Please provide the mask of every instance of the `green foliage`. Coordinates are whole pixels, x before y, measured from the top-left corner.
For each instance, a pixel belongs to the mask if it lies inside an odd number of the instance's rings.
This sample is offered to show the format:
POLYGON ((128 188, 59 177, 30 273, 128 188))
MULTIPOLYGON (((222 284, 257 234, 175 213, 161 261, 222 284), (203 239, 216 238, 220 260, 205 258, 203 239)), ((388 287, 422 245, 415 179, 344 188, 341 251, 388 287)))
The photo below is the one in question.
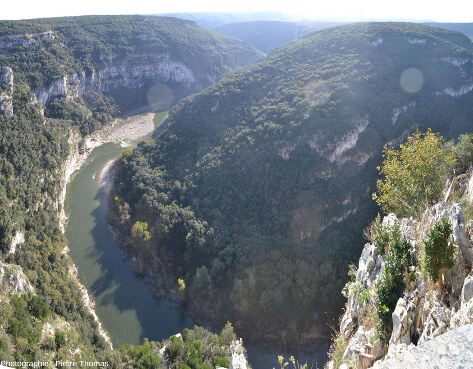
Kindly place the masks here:
POLYGON ((373 244, 376 248, 378 254, 383 255, 385 254, 385 247, 389 247, 391 231, 389 226, 384 226, 381 220, 381 216, 378 214, 374 222, 374 233, 372 241, 373 244))
MULTIPOLYGON (((364 23, 353 24, 312 33, 279 49, 261 63, 230 73, 213 86, 180 102, 169 112, 166 129, 155 142, 141 144, 121 161, 117 174, 116 194, 130 204, 132 221, 146 221, 154 232, 147 248, 137 243, 132 248, 146 260, 154 260, 154 255, 165 263, 174 263, 171 280, 183 277, 189 286, 185 298, 197 314, 208 319, 224 321, 231 313, 243 334, 254 335, 256 324, 265 332, 286 337, 287 345, 298 345, 308 327, 317 326, 326 329, 326 311, 331 319, 338 316, 344 301, 339 292, 346 282, 345 265, 359 257, 362 230, 376 214, 375 204, 369 200, 368 189, 373 187, 384 142, 396 142, 414 126, 424 130, 430 128, 443 134, 451 131, 450 122, 461 113, 472 126, 473 104, 437 92, 458 84, 463 77, 458 69, 440 59, 446 55, 473 55, 471 42, 461 34, 413 24, 399 23, 364 23), (406 93, 398 82, 403 70, 421 65, 425 83, 417 94, 406 93), (209 269, 208 288, 200 288, 203 280, 195 277, 197 270, 203 266, 209 269), (393 110, 410 104, 414 99, 417 103, 398 116, 393 126, 393 110), (344 151, 343 141, 359 131, 355 146, 344 151), (426 39, 423 49, 407 42, 408 37, 426 39), (375 47, 370 43, 383 38, 383 44, 375 47)), ((438 196, 440 185, 430 185, 416 201, 422 206, 426 192, 432 198, 438 196)), ((428 159, 436 158, 434 151, 428 159)), ((435 175, 441 176, 438 166, 435 175)))
POLYGON ((32 296, 29 302, 28 303, 28 309, 33 315, 35 317, 39 319, 43 319, 47 318, 50 314, 50 311, 47 305, 42 299, 37 296, 32 296))
POLYGON ((187 329, 183 331, 182 338, 174 336, 170 339, 166 346, 166 358, 170 364, 170 368, 180 369, 181 368, 201 369, 214 368, 220 366, 229 367, 231 354, 230 345, 236 338, 233 331, 232 325, 228 322, 219 337, 215 334, 211 333, 200 327, 195 327, 191 330, 187 329))
POLYGON ((147 341, 143 345, 137 348, 135 353, 133 367, 137 369, 157 369, 162 367, 160 358, 157 354, 157 352, 152 353, 152 347, 147 341))
POLYGON ((406 285, 405 274, 410 272, 411 267, 416 267, 416 256, 415 251, 408 240, 401 235, 399 224, 390 225, 389 229, 384 229, 385 234, 389 251, 384 257, 385 265, 381 279, 376 286, 376 292, 375 305, 377 313, 377 321, 376 328, 378 337, 385 341, 389 339, 392 329, 392 314, 396 306, 398 299, 403 295, 406 285))
POLYGON ((148 226, 147 222, 143 222, 137 221, 133 226, 131 231, 132 237, 145 242, 150 240, 151 239, 151 235, 149 231, 148 230, 148 226))
POLYGON ((218 367, 229 368, 230 366, 230 361, 228 358, 217 356, 215 356, 212 358, 213 362, 213 367, 217 368, 218 367))
MULTIPOLYGON (((112 367, 119 368, 130 365, 136 368, 155 368, 161 366, 156 349, 159 344, 146 344, 139 347, 129 347, 123 351, 110 350, 98 330, 97 323, 84 305, 81 292, 75 280, 70 276, 71 262, 64 250, 66 240, 59 226, 58 213, 62 207, 58 204, 63 184, 62 177, 65 161, 70 151, 68 140, 79 130, 85 137, 119 114, 147 102, 148 88, 152 81, 144 81, 145 85, 138 93, 136 89, 105 89, 105 79, 99 81, 104 93, 93 92, 66 100, 64 96, 55 96, 47 102, 43 116, 32 92, 44 87, 48 88, 53 81, 69 76, 90 80, 114 61, 123 61, 135 55, 166 54, 172 59, 185 62, 201 75, 209 70, 217 77, 230 69, 256 59, 260 55, 253 48, 199 27, 191 22, 167 17, 116 16, 104 17, 77 17, 15 21, 0 21, 0 38, 7 43, 12 41, 13 46, 3 50, 0 56, 0 69, 6 66, 13 68, 15 82, 13 98, 14 117, 0 116, 0 255, 2 260, 14 265, 6 270, 6 277, 11 276, 21 268, 35 289, 35 294, 3 296, 0 311, 0 358, 25 361, 62 359, 68 353, 79 351, 83 359, 109 359, 112 367), (19 229, 25 234, 25 242, 13 253, 8 253, 12 238, 19 229), (45 341, 40 339, 43 326, 46 321, 54 326, 57 335, 45 341), (21 38, 29 40, 31 46, 22 46, 21 38), (69 323, 67 332, 61 332, 64 322, 69 323)), ((143 244, 152 236, 145 222, 139 222, 133 231, 143 244)), ((215 358, 225 358, 229 347, 221 347, 222 352, 213 352, 215 358)), ((179 97, 192 91, 176 88, 173 92, 179 97)), ((127 207, 124 199, 116 198, 117 207, 127 207)), ((78 148, 85 148, 83 139, 78 148)), ((198 238, 198 232, 189 239, 198 238)), ((6 89, 0 86, 0 93, 6 89)))
POLYGON ((399 150, 393 148, 386 145, 384 149, 384 158, 383 165, 378 167, 379 173, 385 177, 377 181, 377 187, 379 194, 374 194, 373 197, 385 212, 393 211, 399 216, 415 216, 426 207, 438 202, 442 194, 447 169, 454 161, 453 155, 444 149, 444 139, 429 129, 425 134, 418 132, 408 137, 407 142, 401 144, 399 150))
POLYGON ((469 133, 471 134, 466 134, 460 135, 459 140, 455 148, 455 158, 454 169, 456 174, 466 173, 472 165, 473 161, 473 134, 469 133))
POLYGON ((204 288, 208 286, 210 275, 207 268, 204 266, 197 268, 196 271, 192 285, 192 288, 196 289, 196 290, 204 288))
POLYGON ((454 265, 455 257, 455 250, 453 244, 449 241, 452 231, 451 225, 445 218, 440 222, 436 223, 434 227, 430 232, 428 239, 424 241, 424 250, 425 254, 424 261, 424 268, 435 283, 439 280, 442 269, 446 268, 450 268, 454 265))
POLYGON ((330 359, 334 364, 334 368, 338 368, 344 363, 343 358, 344 353, 347 347, 349 342, 347 338, 344 334, 336 334, 338 335, 333 338, 332 342, 328 355, 330 359))
POLYGON ((102 125, 110 121, 121 112, 112 97, 106 96, 101 93, 94 92, 83 96, 75 100, 61 100, 50 102, 45 109, 45 116, 51 118, 68 120, 72 121, 74 125, 78 125, 83 136, 90 134, 102 127, 102 125))
POLYGON ((55 334, 55 342, 56 348, 58 351, 61 347, 65 346, 66 342, 66 338, 63 332, 57 331, 55 334))

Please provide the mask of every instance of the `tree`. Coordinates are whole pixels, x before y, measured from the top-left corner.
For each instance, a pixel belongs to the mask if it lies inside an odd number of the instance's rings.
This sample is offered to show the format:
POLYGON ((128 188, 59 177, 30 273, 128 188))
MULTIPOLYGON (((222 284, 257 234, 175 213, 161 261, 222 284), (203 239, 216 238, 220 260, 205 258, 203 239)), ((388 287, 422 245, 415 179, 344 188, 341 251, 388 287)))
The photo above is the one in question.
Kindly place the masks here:
POLYGON ((64 333, 60 332, 56 332, 55 335, 55 339, 56 349, 58 350, 66 344, 66 339, 64 333))
POLYGON ((454 160, 453 152, 446 149, 443 138, 429 129, 425 134, 418 132, 409 137, 405 143, 400 145, 399 151, 387 145, 385 145, 383 154, 384 160, 382 166, 378 167, 378 171, 385 178, 377 180, 377 192, 372 196, 386 213, 393 211, 399 216, 416 216, 424 207, 432 205, 440 199, 443 189, 445 175, 448 167, 453 164, 454 160))
POLYGON ((148 241, 151 239, 151 235, 149 231, 148 230, 148 226, 147 222, 143 222, 137 221, 133 226, 131 232, 133 238, 139 239, 143 241, 148 241))
POLYGON ((194 290, 198 290, 208 286, 209 282, 209 277, 210 275, 206 266, 202 266, 198 268, 197 267, 193 282, 192 287, 194 290))
POLYGON ((459 137, 459 141, 455 148, 455 153, 456 161, 454 167, 456 174, 466 173, 472 164, 473 162, 473 134, 464 134, 459 137))
POLYGON ((454 255, 455 250, 453 244, 449 240, 452 230, 451 225, 445 218, 440 222, 438 222, 430 232, 428 239, 424 241, 425 252, 424 267, 434 282, 441 281, 441 272, 443 268, 451 268, 454 264, 455 260, 454 255))

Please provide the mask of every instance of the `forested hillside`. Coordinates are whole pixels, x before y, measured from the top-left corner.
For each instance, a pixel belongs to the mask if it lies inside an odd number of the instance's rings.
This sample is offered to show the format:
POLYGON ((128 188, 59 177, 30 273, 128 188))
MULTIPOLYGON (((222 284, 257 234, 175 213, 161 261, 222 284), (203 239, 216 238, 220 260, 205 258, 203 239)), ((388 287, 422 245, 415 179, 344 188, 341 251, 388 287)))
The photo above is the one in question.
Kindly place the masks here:
POLYGON ((181 338, 174 337, 162 342, 147 343, 137 347, 129 345, 118 350, 112 350, 100 330, 76 277, 59 221, 59 214, 68 156, 77 150, 81 132, 83 137, 119 114, 151 102, 141 97, 149 97, 147 86, 165 85, 174 98, 197 91, 213 82, 231 69, 250 62, 262 55, 252 47, 203 29, 190 22, 169 18, 128 16, 124 17, 82 17, 0 22, 0 260, 0 358, 9 361, 45 361, 53 364, 56 360, 75 361, 85 360, 107 362, 113 368, 134 367, 152 368, 173 367, 209 368, 228 365, 236 339, 231 326, 227 325, 219 336, 199 328, 184 331, 181 338), (190 84, 177 79, 183 72, 190 84))
POLYGON ((215 82, 231 69, 251 64, 259 60, 263 54, 244 42, 217 34, 186 20, 167 17, 122 16, 89 16, 18 21, 0 21, 0 67, 11 67, 16 83, 27 84, 35 94, 35 99, 47 107, 45 113, 49 117, 70 119, 71 115, 79 121, 84 134, 90 133, 111 116, 142 107, 148 110, 166 109, 180 98, 204 88, 215 82))
POLYGON ((211 87, 182 101, 170 112, 167 129, 158 139, 123 155, 118 173, 114 207, 115 221, 127 230, 133 251, 153 273, 173 276, 168 282, 168 288, 177 288, 178 279, 184 297, 191 309, 203 317, 222 321, 231 320, 246 337, 288 346, 313 342, 327 336, 327 321, 339 315, 344 300, 339 292, 346 281, 347 264, 357 259, 360 252, 362 230, 378 211, 371 199, 383 145, 388 142, 395 144, 412 131, 429 128, 450 138, 473 127, 473 47, 471 41, 461 33, 410 23, 362 23, 336 27, 312 33, 280 49, 261 63, 233 72, 211 87))
POLYGON ((449 23, 433 22, 429 22, 431 23, 426 23, 424 24, 445 29, 462 32, 463 33, 469 37, 473 37, 473 23, 449 23))

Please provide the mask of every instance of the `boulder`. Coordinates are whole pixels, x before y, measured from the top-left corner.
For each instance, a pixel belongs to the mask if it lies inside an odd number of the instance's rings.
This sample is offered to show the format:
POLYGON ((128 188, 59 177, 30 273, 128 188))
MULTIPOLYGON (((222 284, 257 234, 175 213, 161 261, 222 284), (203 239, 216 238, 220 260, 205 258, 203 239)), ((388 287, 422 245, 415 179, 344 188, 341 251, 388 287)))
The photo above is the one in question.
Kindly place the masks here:
POLYGON ((34 292, 34 288, 31 284, 28 279, 23 272, 21 267, 17 265, 4 263, 0 261, 0 278, 1 284, 5 287, 11 292, 22 294, 26 292, 34 292))
POLYGON ((473 322, 473 275, 469 275, 465 280, 459 302, 460 308, 453 315, 450 322, 450 329, 456 328, 473 322))
POLYGON ((469 302, 473 297, 473 275, 470 275, 465 279, 462 290, 461 297, 462 304, 465 303, 469 302))
POLYGON ((364 352, 364 348, 369 338, 367 333, 364 327, 360 325, 357 330, 355 334, 351 338, 343 356, 343 360, 348 362, 354 357, 359 357, 360 353, 364 352))

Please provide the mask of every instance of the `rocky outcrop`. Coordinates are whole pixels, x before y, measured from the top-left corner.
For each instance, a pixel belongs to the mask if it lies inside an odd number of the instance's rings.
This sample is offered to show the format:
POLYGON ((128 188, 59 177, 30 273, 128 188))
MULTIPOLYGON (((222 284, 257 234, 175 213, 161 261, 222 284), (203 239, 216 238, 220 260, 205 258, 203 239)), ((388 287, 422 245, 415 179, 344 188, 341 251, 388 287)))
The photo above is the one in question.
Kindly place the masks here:
POLYGON ((84 94, 95 92, 109 93, 123 88, 139 90, 147 86, 157 85, 161 89, 166 89, 166 93, 173 95, 173 90, 178 90, 187 94, 197 92, 214 83, 223 76, 226 69, 217 74, 209 71, 202 72, 202 66, 196 66, 191 63, 178 60, 167 53, 141 53, 124 56, 116 56, 110 57, 110 64, 105 67, 91 73, 70 74, 53 81, 48 85, 35 89, 34 93, 38 101, 45 105, 52 101, 64 99, 68 100, 77 98, 84 94))
POLYGON ((14 254, 16 251, 17 246, 25 242, 25 238, 24 233, 20 231, 16 231, 15 235, 12 240, 10 245, 9 252, 9 253, 14 254))
POLYGON ((166 54, 140 54, 130 55, 124 58, 113 57, 110 65, 90 74, 70 74, 54 81, 47 86, 38 88, 34 92, 38 101, 45 105, 52 101, 77 98, 84 94, 95 92, 101 92, 105 93, 122 88, 141 89, 149 82, 166 84, 172 86, 178 85, 192 92, 198 91, 215 82, 221 76, 205 75, 197 75, 192 71, 192 67, 177 60, 172 59, 170 55, 166 54))
POLYGON ((3 116, 9 117, 13 116, 13 73, 12 69, 8 67, 4 67, 1 72, 0 77, 0 115, 5 115, 3 116))
POLYGON ((80 74, 71 74, 63 77, 52 82, 49 86, 36 89, 34 92, 37 101, 45 105, 51 101, 66 99, 68 100, 77 98, 84 94, 98 91, 98 79, 94 72, 89 77, 84 73, 80 74))
POLYGON ((11 35, 0 37, 0 50, 10 49, 10 48, 19 46, 27 48, 34 48, 39 46, 38 39, 45 40, 53 40, 56 38, 51 30, 46 32, 38 33, 34 34, 34 33, 19 34, 11 35))
POLYGON ((473 324, 468 324, 448 332, 438 337, 417 346, 411 345, 388 355, 384 361, 375 363, 373 368, 380 369, 392 369, 417 368, 421 369, 442 368, 471 368, 473 365, 473 324))
POLYGON ((34 292, 34 288, 31 284, 20 266, 12 264, 8 264, 0 261, 0 280, 1 286, 9 292, 21 294, 29 292, 34 292))
POLYGON ((232 341, 231 348, 232 354, 231 356, 230 365, 229 369, 246 369, 248 368, 248 364, 245 356, 244 351, 242 340, 241 339, 233 342, 232 341))
MULTIPOLYGON (((388 345, 384 349, 376 338, 374 328, 366 328, 363 321, 367 316, 367 311, 374 309, 375 287, 383 276, 384 261, 382 256, 377 254, 375 246, 369 243, 365 245, 359 261, 355 279, 348 286, 348 299, 346 310, 341 320, 340 333, 349 339, 342 359, 350 367, 350 363, 358 362, 358 368, 366 368, 385 355, 385 363, 410 363, 411 355, 421 353, 432 356, 431 350, 439 344, 427 342, 443 337, 436 342, 448 341, 448 345, 456 345, 458 352, 462 352, 461 345, 450 339, 456 335, 449 333, 454 329, 473 323, 473 279, 471 258, 473 254, 470 225, 465 224, 465 217, 460 203, 449 204, 444 202, 435 205, 426 210, 418 222, 412 219, 397 219, 394 214, 387 215, 381 224, 386 227, 399 226, 401 233, 410 243, 417 253, 421 253, 423 243, 436 223, 446 218, 452 227, 451 241, 456 249, 455 265, 442 273, 442 288, 438 287, 417 268, 416 273, 416 284, 410 286, 398 301, 392 315, 393 326, 388 345), (378 350, 373 350, 373 342, 378 350), (409 348, 416 345, 420 348, 409 348)), ((464 186, 466 195, 471 198, 472 181, 464 186)), ((473 358, 459 355, 458 360, 472 360, 468 363, 473 365, 473 358)), ((435 361, 427 360, 425 365, 420 367, 430 368, 435 361)), ((383 363, 374 367, 385 368, 392 366, 383 363)))

